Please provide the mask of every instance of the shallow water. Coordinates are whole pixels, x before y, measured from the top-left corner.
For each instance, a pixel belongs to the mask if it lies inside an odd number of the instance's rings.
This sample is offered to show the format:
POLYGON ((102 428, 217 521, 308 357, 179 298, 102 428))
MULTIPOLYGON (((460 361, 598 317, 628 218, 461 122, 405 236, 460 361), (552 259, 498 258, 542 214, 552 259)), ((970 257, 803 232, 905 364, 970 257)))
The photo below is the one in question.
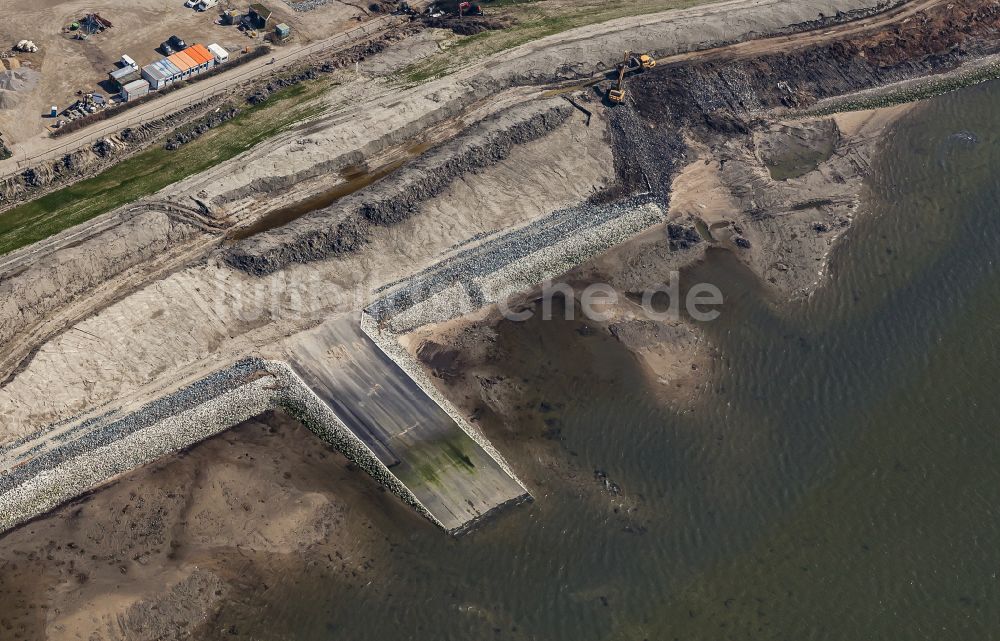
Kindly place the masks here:
POLYGON ((697 412, 676 411, 656 401, 629 354, 606 336, 587 334, 579 323, 535 321, 502 327, 506 376, 523 382, 524 398, 514 417, 482 419, 523 473, 537 501, 511 510, 472 535, 453 540, 401 508, 380 521, 392 552, 373 560, 373 571, 356 579, 315 573, 309 561, 291 556, 269 580, 225 605, 213 628, 259 639, 545 639, 1000 639, 1000 522, 1000 456, 997 346, 1000 338, 1000 279, 995 256, 1000 237, 1000 119, 1000 84, 993 83, 927 101, 899 125, 878 165, 858 223, 835 255, 831 283, 805 303, 779 305, 730 254, 719 251, 688 276, 717 283, 727 296, 722 317, 704 328, 721 355, 697 412), (621 496, 606 492, 598 468, 621 489, 621 496), (512 421, 520 433, 504 436, 512 421))

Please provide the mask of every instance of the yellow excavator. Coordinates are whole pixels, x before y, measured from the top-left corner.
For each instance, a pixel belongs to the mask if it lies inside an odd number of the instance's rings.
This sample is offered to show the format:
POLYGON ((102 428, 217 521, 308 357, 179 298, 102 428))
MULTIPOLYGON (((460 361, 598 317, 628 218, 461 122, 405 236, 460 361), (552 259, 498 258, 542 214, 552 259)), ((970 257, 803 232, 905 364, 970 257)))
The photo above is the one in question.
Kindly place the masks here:
POLYGON ((625 73, 628 68, 631 52, 625 50, 623 62, 618 65, 618 76, 616 85, 608 93, 608 98, 612 104, 619 104, 623 103, 625 98, 624 79, 625 73))
POLYGON ((656 64, 656 60, 649 54, 632 55, 631 51, 625 51, 622 63, 618 64, 618 77, 614 88, 610 89, 608 93, 608 99, 614 104, 620 104, 624 102, 626 93, 624 87, 624 83, 625 73, 630 70, 636 70, 642 71, 655 68, 656 64))
POLYGON ((656 64, 656 60, 649 54, 643 54, 632 58, 634 66, 638 66, 641 70, 645 70, 655 68, 656 64))

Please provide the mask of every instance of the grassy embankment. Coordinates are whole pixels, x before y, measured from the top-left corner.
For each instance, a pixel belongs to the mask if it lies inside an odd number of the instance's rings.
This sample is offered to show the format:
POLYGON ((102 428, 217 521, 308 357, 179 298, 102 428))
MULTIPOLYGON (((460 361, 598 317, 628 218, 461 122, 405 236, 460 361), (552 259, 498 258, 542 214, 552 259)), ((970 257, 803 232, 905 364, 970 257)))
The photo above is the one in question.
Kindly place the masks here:
POLYGON ((107 212, 151 194, 169 185, 243 153, 291 125, 322 110, 313 100, 329 86, 329 82, 318 81, 296 85, 275 93, 265 102, 253 107, 246 107, 238 116, 174 151, 167 151, 160 145, 139 153, 92 178, 82 181, 0 214, 0 254, 4 254, 34 243, 107 212))
POLYGON ((529 42, 575 28, 596 24, 619 18, 707 4, 716 0, 610 0, 582 0, 570 4, 557 0, 497 0, 482 3, 488 15, 508 17, 516 21, 510 28, 485 32, 470 36, 450 36, 441 42, 442 52, 410 65, 401 71, 401 80, 411 85, 448 74, 471 62, 529 42))

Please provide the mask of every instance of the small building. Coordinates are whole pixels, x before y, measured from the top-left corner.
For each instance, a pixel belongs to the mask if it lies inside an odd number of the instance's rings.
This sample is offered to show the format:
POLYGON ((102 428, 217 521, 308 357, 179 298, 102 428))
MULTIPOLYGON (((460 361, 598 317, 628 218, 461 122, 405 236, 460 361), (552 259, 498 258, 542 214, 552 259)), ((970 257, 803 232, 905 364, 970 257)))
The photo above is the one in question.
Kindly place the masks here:
POLYGON ((195 73, 201 73, 213 67, 215 63, 215 57, 206 47, 200 44, 195 44, 183 51, 195 62, 195 73))
POLYGON ((180 70, 181 78, 186 78, 194 73, 195 64, 193 60, 182 51, 169 55, 166 59, 180 70))
POLYGON ((144 79, 138 79, 123 86, 121 90, 121 96, 124 101, 127 102, 137 99, 149 94, 150 90, 150 83, 144 79))
POLYGON ((146 66, 142 68, 142 77, 149 82, 151 89, 158 90, 182 78, 183 74, 181 69, 176 66, 168 59, 163 59, 146 66))
POLYGON ((235 10, 227 9, 222 12, 221 17, 222 24, 229 26, 235 25, 240 23, 240 15, 239 11, 235 10))
POLYGON ((228 61, 229 57, 229 52, 216 43, 212 43, 207 46, 208 51, 210 52, 214 59, 216 64, 222 64, 228 61))
POLYGON ((183 75, 183 70, 166 57, 159 62, 162 68, 168 75, 169 81, 172 82, 182 79, 183 75))
POLYGON ((259 3, 255 3, 250 5, 246 16, 244 16, 244 22, 247 27, 261 31, 265 31, 271 18, 272 14, 271 10, 259 3))
POLYGON ((109 78, 113 86, 119 89, 121 89, 124 85, 139 79, 142 77, 140 71, 136 68, 128 66, 116 69, 109 73, 109 78))
POLYGON ((281 41, 286 40, 291 36, 291 28, 287 24, 283 23, 279 23, 275 28, 275 35, 276 39, 281 41))
POLYGON ((167 76, 163 72, 158 63, 152 63, 142 68, 141 74, 143 79, 147 80, 152 90, 157 90, 163 88, 169 81, 167 76))

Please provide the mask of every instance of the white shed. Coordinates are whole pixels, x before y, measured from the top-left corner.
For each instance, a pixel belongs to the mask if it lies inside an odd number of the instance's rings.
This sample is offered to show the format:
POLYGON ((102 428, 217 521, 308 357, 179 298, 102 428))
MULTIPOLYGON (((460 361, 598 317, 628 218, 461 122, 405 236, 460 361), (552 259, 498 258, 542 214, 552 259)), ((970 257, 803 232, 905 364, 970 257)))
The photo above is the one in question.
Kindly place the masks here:
POLYGON ((214 43, 207 46, 207 47, 215 59, 217 64, 221 64, 225 62, 229 59, 229 53, 219 45, 214 43))
POLYGON ((144 79, 139 79, 122 86, 121 95, 124 101, 128 102, 149 94, 150 90, 150 85, 148 81, 144 79))

